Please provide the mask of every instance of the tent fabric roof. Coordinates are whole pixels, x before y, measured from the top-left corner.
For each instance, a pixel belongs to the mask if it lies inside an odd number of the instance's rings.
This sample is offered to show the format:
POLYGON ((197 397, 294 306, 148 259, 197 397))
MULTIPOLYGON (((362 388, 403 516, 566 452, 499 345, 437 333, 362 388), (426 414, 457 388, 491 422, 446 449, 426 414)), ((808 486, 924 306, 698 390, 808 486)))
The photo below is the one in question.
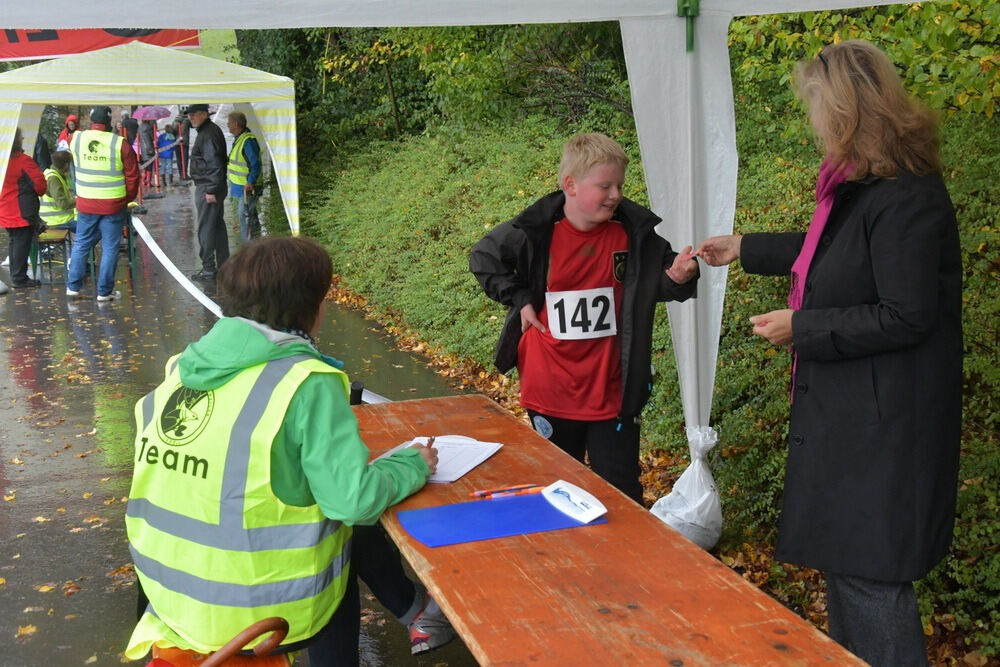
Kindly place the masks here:
POLYGON ((0 155, 0 180, 6 168, 14 128, 21 124, 27 150, 34 143, 40 111, 45 104, 116 105, 149 104, 232 103, 247 115, 249 125, 270 155, 292 233, 298 233, 299 221, 296 128, 294 84, 291 79, 243 66, 177 50, 138 42, 131 43, 47 61, 0 74, 0 155))
POLYGON ((104 49, 46 61, 0 74, 0 91, 5 99, 37 104, 64 104, 68 101, 81 104, 148 104, 208 102, 244 102, 294 100, 294 84, 289 78, 207 57, 136 41, 104 49))
MULTIPOLYGON (((45 0, 44 4, 25 2, 5 2, 3 22, 6 28, 29 29, 101 28, 108 26, 127 28, 145 28, 151 25, 162 28, 257 28, 415 26, 444 25, 476 25, 618 20, 632 18, 677 17, 677 3, 670 0, 532 0, 393 0, 284 0, 279 7, 271 0, 219 0, 209 3, 198 0, 174 0, 167 4, 159 0, 107 0, 101 3, 82 4, 77 0, 45 0)), ((867 6, 889 3, 877 1, 835 0, 700 0, 700 14, 720 13, 732 16, 867 6)))

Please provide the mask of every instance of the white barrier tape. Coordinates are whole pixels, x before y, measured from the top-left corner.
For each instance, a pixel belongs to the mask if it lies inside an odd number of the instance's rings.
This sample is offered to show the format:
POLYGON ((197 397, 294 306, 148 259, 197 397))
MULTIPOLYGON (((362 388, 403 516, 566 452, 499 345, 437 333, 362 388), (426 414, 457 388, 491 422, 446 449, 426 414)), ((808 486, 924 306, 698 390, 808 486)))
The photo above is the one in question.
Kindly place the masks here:
MULTIPOLYGON (((155 153, 162 153, 166 151, 171 149, 181 143, 181 139, 177 139, 174 143, 161 147, 156 148, 155 153)), ((154 162, 156 158, 151 158, 143 163, 139 164, 139 168, 143 169, 148 166, 154 162)))
POLYGON ((160 263, 178 282, 183 288, 217 317, 222 318, 223 314, 220 306, 208 297, 181 272, 166 255, 151 236, 139 218, 132 216, 132 224, 136 231, 143 240, 160 263))
MULTIPOLYGON (((183 288, 217 317, 222 318, 223 314, 219 305, 212 300, 199 289, 178 269, 157 244, 139 218, 132 216, 132 224, 137 233, 143 240, 160 263, 178 282, 183 288)), ((362 401, 367 404, 373 404, 390 402, 392 400, 363 388, 362 395, 362 401)))

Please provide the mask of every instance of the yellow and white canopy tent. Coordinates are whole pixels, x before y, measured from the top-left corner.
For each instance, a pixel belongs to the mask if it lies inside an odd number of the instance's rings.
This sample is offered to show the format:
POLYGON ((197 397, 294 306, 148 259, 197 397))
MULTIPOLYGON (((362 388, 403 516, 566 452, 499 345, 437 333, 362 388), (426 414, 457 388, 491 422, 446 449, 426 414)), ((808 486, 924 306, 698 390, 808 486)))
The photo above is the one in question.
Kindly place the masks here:
POLYGON ((220 103, 228 102, 246 114, 250 128, 269 152, 286 214, 293 234, 299 231, 299 214, 296 127, 294 85, 291 79, 251 68, 168 48, 135 42, 47 61, 0 74, 0 183, 6 170, 15 128, 21 126, 26 151, 30 154, 36 138, 44 105, 80 104, 89 108, 96 105, 220 103))

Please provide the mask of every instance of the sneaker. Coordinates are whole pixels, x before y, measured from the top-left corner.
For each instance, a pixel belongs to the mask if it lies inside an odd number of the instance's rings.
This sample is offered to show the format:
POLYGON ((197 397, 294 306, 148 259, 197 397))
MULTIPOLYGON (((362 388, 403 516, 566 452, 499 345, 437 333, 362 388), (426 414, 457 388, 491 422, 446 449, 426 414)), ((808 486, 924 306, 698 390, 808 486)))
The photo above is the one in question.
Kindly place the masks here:
POLYGON ((9 267, 10 261, 9 256, 7 256, 1 263, 0 261, 0 266, 5 267, 9 267))
POLYGON ((216 277, 216 271, 203 269, 191 275, 190 277, 195 280, 214 280, 216 277))
POLYGON ((2 281, 0 281, 0 295, 2 295, 8 293, 9 289, 7 285, 2 281))
POLYGON ((121 297, 121 292, 116 290, 106 295, 97 295, 97 302, 107 302, 120 299, 121 297))
POLYGON ((14 281, 12 284, 14 288, 20 288, 37 287, 41 285, 40 281, 32 278, 27 279, 22 281, 14 281))
POLYGON ((412 655, 417 655, 442 646, 452 640, 456 633, 440 608, 432 598, 428 597, 427 602, 423 608, 408 626, 412 655))
POLYGON ((78 297, 80 294, 80 292, 76 290, 73 290, 67 287, 66 292, 66 296, 71 297, 78 297))

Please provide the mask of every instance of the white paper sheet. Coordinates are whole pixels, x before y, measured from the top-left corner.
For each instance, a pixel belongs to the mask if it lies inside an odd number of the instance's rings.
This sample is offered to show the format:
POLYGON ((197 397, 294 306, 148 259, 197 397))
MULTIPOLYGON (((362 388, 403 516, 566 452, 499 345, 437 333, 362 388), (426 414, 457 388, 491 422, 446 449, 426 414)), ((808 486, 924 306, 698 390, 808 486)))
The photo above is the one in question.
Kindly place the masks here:
MULTIPOLYGON (((438 468, 429 478, 428 482, 447 483, 456 481, 494 454, 502 447, 502 443, 481 441, 461 435, 435 436, 433 446, 438 452, 438 468)), ((429 438, 424 435, 402 443, 384 453, 374 460, 378 460, 389 456, 395 452, 418 443, 426 445, 429 438)))

